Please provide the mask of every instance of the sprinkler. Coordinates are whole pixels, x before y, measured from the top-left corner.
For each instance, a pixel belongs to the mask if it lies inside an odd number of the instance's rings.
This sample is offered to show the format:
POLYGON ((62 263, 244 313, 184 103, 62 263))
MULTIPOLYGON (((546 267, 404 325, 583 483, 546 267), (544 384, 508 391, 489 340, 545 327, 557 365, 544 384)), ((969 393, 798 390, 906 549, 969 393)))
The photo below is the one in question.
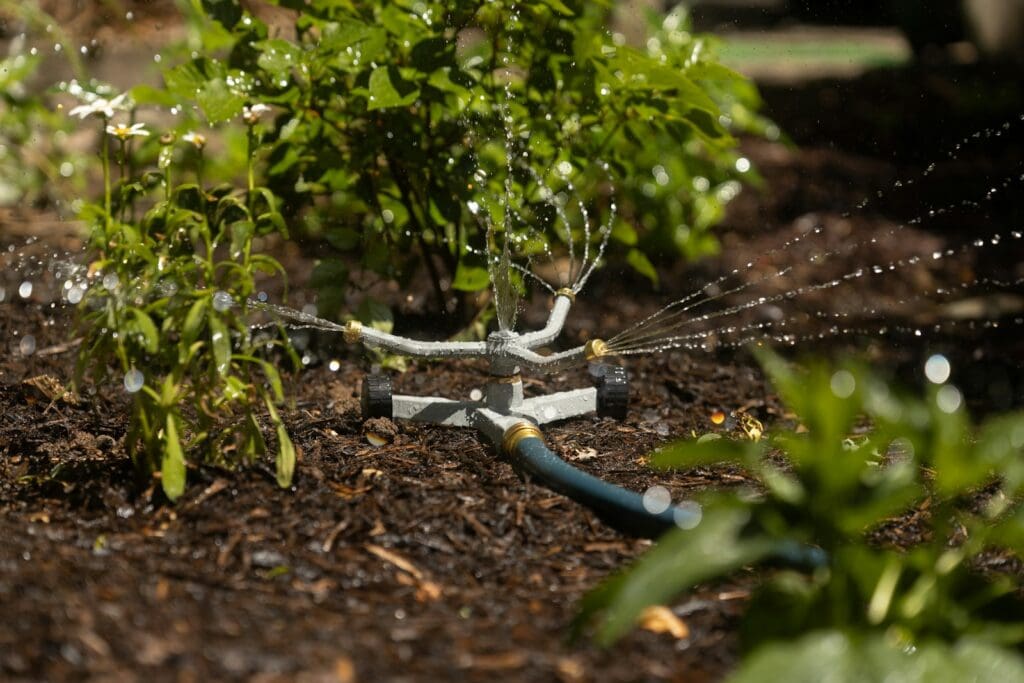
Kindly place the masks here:
POLYGON ((528 474, 546 486, 591 508, 610 526, 633 535, 655 537, 676 525, 687 526, 695 512, 672 506, 658 513, 648 511, 639 495, 576 469, 545 446, 540 426, 545 424, 591 414, 623 420, 627 414, 629 391, 627 369, 608 362, 608 346, 598 338, 568 351, 543 355, 535 350, 553 342, 560 334, 576 295, 571 288, 558 289, 545 327, 524 334, 505 329, 491 333, 484 342, 419 341, 387 333, 351 321, 344 326, 345 341, 404 356, 424 358, 475 358, 489 361, 489 381, 480 400, 459 400, 435 396, 425 397, 393 394, 390 377, 374 373, 365 377, 361 390, 362 414, 365 419, 381 417, 440 425, 476 428, 522 473, 528 474), (589 362, 596 382, 590 387, 525 398, 521 372, 552 373, 589 362))

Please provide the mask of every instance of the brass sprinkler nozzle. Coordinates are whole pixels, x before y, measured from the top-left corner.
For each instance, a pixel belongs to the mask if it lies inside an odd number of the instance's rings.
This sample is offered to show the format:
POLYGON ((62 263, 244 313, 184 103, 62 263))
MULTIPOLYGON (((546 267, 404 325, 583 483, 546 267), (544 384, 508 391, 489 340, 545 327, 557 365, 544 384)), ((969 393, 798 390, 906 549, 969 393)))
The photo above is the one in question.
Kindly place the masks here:
POLYGON ((346 343, 353 344, 358 343, 362 336, 362 325, 359 321, 351 320, 344 325, 343 337, 346 343))
POLYGON ((589 361, 593 360, 609 354, 607 342, 600 339, 591 339, 585 344, 584 351, 585 358, 589 361))
POLYGON ((560 289, 555 292, 555 296, 563 296, 569 299, 573 304, 576 299, 576 293, 570 288, 566 287, 560 289))

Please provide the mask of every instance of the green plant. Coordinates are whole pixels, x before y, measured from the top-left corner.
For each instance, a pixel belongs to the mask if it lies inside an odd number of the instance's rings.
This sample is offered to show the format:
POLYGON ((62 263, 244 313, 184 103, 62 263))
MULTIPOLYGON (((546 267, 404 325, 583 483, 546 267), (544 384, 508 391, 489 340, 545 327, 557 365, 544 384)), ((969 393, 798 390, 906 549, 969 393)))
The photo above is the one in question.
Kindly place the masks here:
POLYGON ((82 184, 76 181, 84 164, 82 157, 69 151, 64 145, 68 126, 64 116, 51 110, 44 97, 32 92, 27 83, 35 77, 43 58, 37 51, 25 50, 22 40, 14 40, 11 45, 10 56, 0 61, 0 205, 39 204, 61 198, 65 191, 82 184))
MULTIPOLYGON (((769 680, 781 661, 819 671, 814 661, 844 648, 848 653, 840 680, 856 680, 857 671, 877 670, 887 662, 905 671, 941 668, 974 649, 968 660, 979 666, 977 654, 1024 642, 1020 579, 1017 573, 979 572, 977 562, 994 548, 1024 551, 1024 510, 1020 503, 1024 478, 1024 413, 993 417, 976 429, 970 426, 959 391, 950 384, 933 385, 924 400, 897 393, 863 368, 850 365, 837 370, 815 363, 804 373, 769 353, 760 358, 779 394, 806 427, 806 433, 779 432, 770 442, 746 443, 710 438, 668 446, 652 456, 656 467, 685 467, 723 461, 739 462, 758 477, 764 488, 755 494, 712 494, 704 502, 703 522, 693 531, 674 530, 631 568, 603 585, 585 599, 580 623, 599 616, 598 639, 609 643, 630 629, 644 605, 662 602, 697 583, 719 578, 743 566, 793 558, 794 548, 818 548, 824 559, 817 568, 782 570, 768 576, 752 597, 741 627, 746 647, 756 653, 736 676, 736 680, 769 680), (911 511, 926 530, 905 548, 886 538, 885 523, 911 511), (871 419, 872 431, 850 437, 862 415, 871 419), (898 654, 916 648, 931 654, 915 658, 898 654), (765 457, 771 448, 779 449, 786 461, 765 457)), ((1009 649, 999 655, 1014 672, 1024 669, 1009 649)))
POLYGON ((261 105, 246 107, 241 116, 249 147, 246 183, 241 189, 225 183, 210 187, 204 175, 206 136, 192 131, 179 139, 173 132, 154 140, 144 124, 117 122, 136 118, 131 96, 71 83, 66 89, 84 101, 68 113, 100 123, 103 203, 86 205, 81 214, 89 226, 90 267, 77 322, 82 338, 78 375, 102 382, 113 373, 133 396, 131 425, 126 445, 141 476, 160 471, 164 493, 173 501, 185 490, 187 453, 200 453, 206 461, 226 465, 252 461, 268 451, 258 419, 264 407, 277 436, 277 478, 280 486, 290 486, 296 453, 275 406, 285 399, 277 368, 260 356, 263 346, 281 344, 275 339, 256 339, 246 321, 257 273, 284 274, 274 258, 253 252, 254 237, 286 232, 275 195, 257 184, 254 163, 259 145, 261 105), (156 164, 146 171, 145 160, 155 157, 156 164))
MULTIPOLYGON (((699 254, 713 247, 705 232, 720 216, 720 206, 736 191, 729 179, 741 176, 729 128, 755 126, 756 92, 743 78, 714 62, 709 40, 690 33, 680 9, 663 22, 644 52, 624 45, 606 29, 611 2, 478 0, 343 3, 330 0, 279 0, 276 4, 294 11, 286 24, 269 27, 234 0, 203 0, 202 11, 214 21, 202 24, 203 56, 166 71, 167 91, 180 100, 196 100, 211 120, 235 116, 248 98, 275 104, 280 112, 267 136, 267 184, 302 221, 306 233, 326 239, 335 252, 321 261, 313 275, 322 315, 339 314, 354 264, 407 286, 421 264, 433 285, 437 309, 448 310, 451 289, 473 292, 490 283, 481 255, 485 237, 468 205, 484 205, 500 215, 505 196, 512 196, 525 224, 544 232, 554 245, 568 237, 557 229, 544 184, 558 195, 572 181, 582 205, 594 213, 608 208, 611 189, 597 159, 609 163, 623 210, 613 233, 633 266, 654 280, 654 255, 699 254)), ((573 240, 583 240, 577 211, 573 240)))

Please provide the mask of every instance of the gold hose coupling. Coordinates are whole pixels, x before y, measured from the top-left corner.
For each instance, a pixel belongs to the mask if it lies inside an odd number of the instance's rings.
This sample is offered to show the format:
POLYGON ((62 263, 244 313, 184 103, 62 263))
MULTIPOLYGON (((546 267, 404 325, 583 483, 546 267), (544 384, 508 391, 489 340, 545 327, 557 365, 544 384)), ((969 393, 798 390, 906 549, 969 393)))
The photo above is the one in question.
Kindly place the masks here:
POLYGON ((585 344, 584 351, 585 358, 589 361, 599 358, 608 354, 608 346, 606 342, 600 339, 591 339, 585 344))
POLYGON ((523 439, 528 438, 537 438, 543 440, 542 434, 538 427, 532 423, 524 421, 516 423, 505 431, 503 438, 502 447, 505 453, 509 454, 513 453, 523 439))
POLYGON ((344 325, 343 337, 346 343, 353 344, 359 342, 362 336, 362 324, 356 320, 350 320, 344 325))
POLYGON ((559 289, 555 292, 555 296, 563 296, 569 299, 571 303, 575 303, 576 295, 574 291, 567 287, 559 289))

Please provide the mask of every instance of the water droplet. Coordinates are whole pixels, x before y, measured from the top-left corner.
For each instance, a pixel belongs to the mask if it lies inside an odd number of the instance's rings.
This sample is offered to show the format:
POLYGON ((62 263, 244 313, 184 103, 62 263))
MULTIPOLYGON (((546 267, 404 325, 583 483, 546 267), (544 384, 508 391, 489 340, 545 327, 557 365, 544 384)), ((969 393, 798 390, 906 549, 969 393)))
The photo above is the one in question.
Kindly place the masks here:
POLYGON ((481 401, 483 397, 483 393, 480 389, 476 388, 471 391, 469 396, 472 401, 481 401))
POLYGON ((222 290, 216 292, 213 297, 212 304, 215 311, 222 313, 228 310, 233 306, 234 302, 230 294, 222 290))
POLYGON ((702 520, 702 507, 699 502, 687 500, 680 503, 673 512, 673 520, 677 527, 686 530, 694 529, 699 525, 702 520))
POLYGON ((336 372, 340 369, 341 365, 338 360, 331 360, 328 365, 330 372, 336 372))
POLYGON ((710 421, 715 425, 722 425, 725 421, 727 416, 725 412, 721 410, 717 410, 712 413, 710 417, 710 421))
POLYGON ((946 384, 942 386, 936 394, 936 403, 939 409, 943 412, 949 414, 955 413, 962 406, 962 393, 954 386, 946 384))
POLYGON ((665 512, 671 504, 671 494, 664 486, 656 485, 647 489, 642 496, 642 503, 646 511, 656 515, 665 512))
POLYGON ((751 168, 751 162, 746 157, 741 157, 735 161, 735 166, 736 170, 741 173, 747 173, 751 168))
POLYGON ((928 358, 925 364, 925 374, 929 381, 935 384, 943 384, 949 379, 951 372, 951 367, 950 363, 946 357, 940 354, 935 354, 928 358))
POLYGON ((26 335, 19 341, 19 351, 24 356, 30 356, 36 351, 36 341, 33 335, 26 335))
POLYGON ((113 291, 117 289, 119 285, 119 279, 116 273, 111 272, 104 275, 102 279, 102 284, 105 289, 109 291, 113 291))
POLYGON ((830 381, 830 387, 833 394, 837 397, 843 399, 849 398, 854 392, 856 388, 856 381, 853 375, 849 371, 841 370, 833 374, 830 381))
POLYGON ((126 391, 133 394, 142 389, 145 379, 144 374, 138 369, 132 368, 125 374, 123 382, 126 391))
POLYGON ((18 291, 20 297, 25 299, 29 298, 32 294, 33 288, 33 283, 30 281, 23 281, 20 285, 18 291))
POLYGON ((84 296, 85 290, 81 286, 75 285, 67 291, 67 301, 74 306, 80 303, 84 296))

